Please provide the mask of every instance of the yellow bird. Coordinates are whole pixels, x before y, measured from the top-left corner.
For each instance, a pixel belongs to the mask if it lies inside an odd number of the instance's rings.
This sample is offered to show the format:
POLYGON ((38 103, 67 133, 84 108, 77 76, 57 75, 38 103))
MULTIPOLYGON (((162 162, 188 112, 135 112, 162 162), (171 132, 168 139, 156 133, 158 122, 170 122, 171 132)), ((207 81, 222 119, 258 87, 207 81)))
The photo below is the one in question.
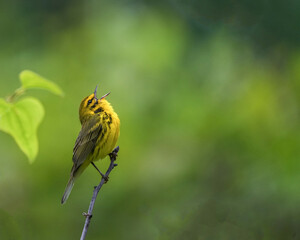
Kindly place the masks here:
POLYGON ((110 92, 98 99, 96 95, 97 91, 97 86, 94 93, 83 99, 79 108, 79 116, 82 127, 80 132, 76 140, 73 152, 73 166, 71 170, 70 178, 68 182, 63 196, 61 201, 62 205, 68 198, 74 185, 75 178, 76 180, 90 163, 96 168, 103 177, 104 176, 99 170, 93 162, 104 158, 111 153, 115 146, 119 136, 120 128, 120 121, 109 102, 105 99, 110 93, 110 92))

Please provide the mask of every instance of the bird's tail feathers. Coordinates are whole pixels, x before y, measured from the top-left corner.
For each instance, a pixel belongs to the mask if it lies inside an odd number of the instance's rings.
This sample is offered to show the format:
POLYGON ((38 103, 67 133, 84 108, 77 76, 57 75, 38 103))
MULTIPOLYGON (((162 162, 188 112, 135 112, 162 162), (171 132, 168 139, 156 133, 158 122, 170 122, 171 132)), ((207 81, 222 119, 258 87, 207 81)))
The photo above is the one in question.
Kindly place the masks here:
POLYGON ((75 178, 72 176, 71 176, 67 184, 65 191, 61 200, 61 204, 64 204, 68 198, 71 192, 74 185, 75 178))

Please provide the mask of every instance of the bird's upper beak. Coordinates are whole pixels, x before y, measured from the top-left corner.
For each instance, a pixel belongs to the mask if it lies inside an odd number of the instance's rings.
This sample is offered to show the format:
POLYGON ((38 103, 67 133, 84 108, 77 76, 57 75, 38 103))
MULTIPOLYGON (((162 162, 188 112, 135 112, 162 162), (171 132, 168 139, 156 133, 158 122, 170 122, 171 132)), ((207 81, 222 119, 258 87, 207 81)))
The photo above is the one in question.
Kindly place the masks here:
POLYGON ((97 85, 94 91, 94 97, 97 101, 97 89, 98 85, 97 85))

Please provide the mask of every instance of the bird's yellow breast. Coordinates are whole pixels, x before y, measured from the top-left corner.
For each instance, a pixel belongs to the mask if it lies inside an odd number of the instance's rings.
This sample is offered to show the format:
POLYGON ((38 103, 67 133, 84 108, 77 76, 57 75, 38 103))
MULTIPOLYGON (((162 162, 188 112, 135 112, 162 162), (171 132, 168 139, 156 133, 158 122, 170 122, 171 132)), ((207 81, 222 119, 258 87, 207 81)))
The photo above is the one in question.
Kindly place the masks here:
POLYGON ((94 152, 94 155, 91 161, 94 161, 105 158, 108 154, 112 152, 112 151, 115 146, 119 136, 120 122, 120 121, 117 115, 114 111, 109 111, 111 112, 105 112, 101 115, 100 119, 101 117, 100 123, 101 123, 103 127, 101 135, 98 139, 96 145, 94 152))

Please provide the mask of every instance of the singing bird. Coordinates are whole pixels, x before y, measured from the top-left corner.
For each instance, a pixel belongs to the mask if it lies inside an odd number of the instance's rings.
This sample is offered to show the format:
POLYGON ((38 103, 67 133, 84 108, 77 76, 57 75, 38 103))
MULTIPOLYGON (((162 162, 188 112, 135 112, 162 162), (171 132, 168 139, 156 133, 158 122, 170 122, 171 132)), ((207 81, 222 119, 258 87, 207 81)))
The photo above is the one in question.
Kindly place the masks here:
POLYGON ((96 168, 103 177, 105 177, 93 162, 104 158, 111 153, 115 146, 119 136, 120 130, 120 121, 117 114, 114 111, 112 106, 106 99, 110 92, 98 99, 96 95, 97 93, 97 86, 94 93, 84 98, 81 102, 79 109, 79 116, 82 127, 80 132, 76 140, 73 152, 73 166, 71 170, 70 178, 67 184, 61 203, 65 203, 69 196, 74 185, 74 182, 87 167, 91 163, 96 168))

